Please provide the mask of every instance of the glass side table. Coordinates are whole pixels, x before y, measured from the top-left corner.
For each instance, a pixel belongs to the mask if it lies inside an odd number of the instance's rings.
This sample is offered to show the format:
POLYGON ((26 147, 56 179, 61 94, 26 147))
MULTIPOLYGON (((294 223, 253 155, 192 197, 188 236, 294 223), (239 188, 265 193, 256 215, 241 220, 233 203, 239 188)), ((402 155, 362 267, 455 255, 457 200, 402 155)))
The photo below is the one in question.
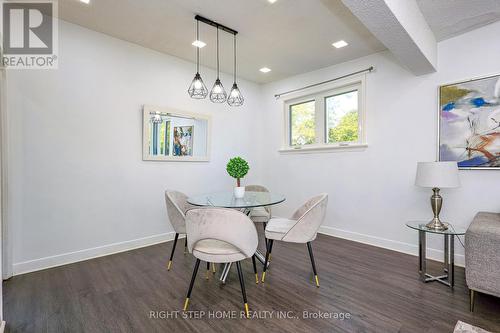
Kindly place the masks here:
POLYGON ((466 230, 464 228, 454 227, 447 223, 444 224, 449 228, 446 230, 435 230, 427 228, 426 225, 429 221, 410 221, 406 223, 407 227, 417 230, 419 233, 419 269, 420 277, 423 282, 428 282, 437 281, 448 286, 448 287, 453 288, 454 284, 454 240, 455 236, 464 235, 466 230), (426 239, 427 233, 439 234, 444 235, 444 274, 439 276, 432 276, 426 272, 426 239))

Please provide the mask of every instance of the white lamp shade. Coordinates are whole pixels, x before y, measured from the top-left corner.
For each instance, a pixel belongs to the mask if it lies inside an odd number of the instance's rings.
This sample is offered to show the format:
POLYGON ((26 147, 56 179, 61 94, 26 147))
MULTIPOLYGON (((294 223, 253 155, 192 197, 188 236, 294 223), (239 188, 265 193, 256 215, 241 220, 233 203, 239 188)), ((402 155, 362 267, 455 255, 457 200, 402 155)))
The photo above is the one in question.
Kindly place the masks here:
POLYGON ((460 183, 458 171, 458 167, 456 162, 418 162, 415 185, 422 187, 435 188, 452 188, 459 187, 460 183))

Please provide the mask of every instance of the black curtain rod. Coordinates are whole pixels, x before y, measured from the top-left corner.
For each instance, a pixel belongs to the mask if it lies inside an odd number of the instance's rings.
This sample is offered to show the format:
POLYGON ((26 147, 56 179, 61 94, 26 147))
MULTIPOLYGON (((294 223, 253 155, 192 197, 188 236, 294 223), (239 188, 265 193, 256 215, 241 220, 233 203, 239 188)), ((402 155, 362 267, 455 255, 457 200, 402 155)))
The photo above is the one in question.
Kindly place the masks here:
POLYGON ((374 70, 374 66, 370 66, 370 67, 363 70, 358 71, 354 72, 341 76, 325 81, 314 84, 309 85, 301 88, 295 89, 277 94, 274 94, 275 98, 279 98, 283 95, 303 90, 321 85, 335 81, 344 78, 359 74, 366 72, 370 72, 374 70))
POLYGON ((199 15, 195 15, 195 20, 199 21, 217 28, 234 35, 238 34, 239 33, 235 30, 223 25, 211 20, 206 18, 199 15))

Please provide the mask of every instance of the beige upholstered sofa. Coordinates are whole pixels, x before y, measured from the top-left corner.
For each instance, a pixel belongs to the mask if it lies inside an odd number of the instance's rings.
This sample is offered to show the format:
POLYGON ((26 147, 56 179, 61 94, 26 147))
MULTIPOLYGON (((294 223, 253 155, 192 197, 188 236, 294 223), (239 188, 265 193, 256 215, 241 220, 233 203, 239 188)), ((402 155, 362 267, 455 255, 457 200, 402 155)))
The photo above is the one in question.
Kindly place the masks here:
POLYGON ((480 212, 475 216, 466 233, 465 242, 466 281, 471 293, 470 306, 472 312, 474 308, 474 298, 475 292, 480 292, 500 297, 500 213, 495 213, 480 212))

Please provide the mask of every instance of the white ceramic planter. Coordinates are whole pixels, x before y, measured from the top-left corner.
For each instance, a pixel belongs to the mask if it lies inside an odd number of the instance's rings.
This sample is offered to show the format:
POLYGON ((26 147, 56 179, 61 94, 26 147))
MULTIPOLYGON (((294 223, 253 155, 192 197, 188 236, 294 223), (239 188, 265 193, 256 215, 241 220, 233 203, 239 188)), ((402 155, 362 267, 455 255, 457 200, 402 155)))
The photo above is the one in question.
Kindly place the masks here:
POLYGON ((234 190, 234 197, 238 199, 240 199, 244 197, 245 191, 245 187, 235 187, 234 190))

